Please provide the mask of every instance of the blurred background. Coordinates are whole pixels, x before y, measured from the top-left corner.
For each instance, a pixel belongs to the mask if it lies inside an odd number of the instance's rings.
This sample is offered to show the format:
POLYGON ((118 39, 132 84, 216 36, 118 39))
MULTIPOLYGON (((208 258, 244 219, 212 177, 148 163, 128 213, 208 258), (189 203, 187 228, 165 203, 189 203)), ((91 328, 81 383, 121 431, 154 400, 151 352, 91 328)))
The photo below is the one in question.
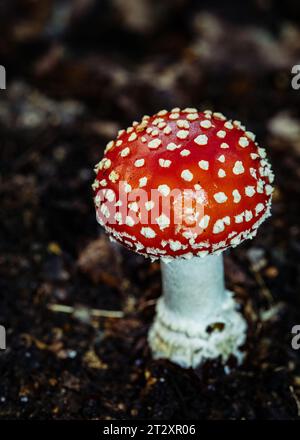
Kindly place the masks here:
POLYGON ((0 3, 0 64, 6 68, 7 78, 6 90, 0 90, 0 321, 7 331, 7 349, 0 352, 0 418, 117 419, 293 419, 300 418, 300 355, 291 346, 291 328, 300 322, 299 276, 300 232, 299 219, 300 157, 300 92, 291 88, 292 66, 300 63, 300 3, 295 0, 252 0, 247 2, 179 0, 7 0, 0 3), (152 360, 147 344, 147 331, 153 318, 155 303, 161 289, 159 265, 111 244, 96 223, 91 188, 94 164, 100 160, 106 144, 117 132, 142 116, 175 106, 209 108, 243 122, 255 133, 261 146, 266 147, 276 175, 273 215, 260 229, 257 238, 241 246, 225 256, 227 286, 235 292, 249 325, 245 364, 237 369, 233 359, 226 368, 217 362, 207 364, 197 371, 183 370, 169 362, 152 360))

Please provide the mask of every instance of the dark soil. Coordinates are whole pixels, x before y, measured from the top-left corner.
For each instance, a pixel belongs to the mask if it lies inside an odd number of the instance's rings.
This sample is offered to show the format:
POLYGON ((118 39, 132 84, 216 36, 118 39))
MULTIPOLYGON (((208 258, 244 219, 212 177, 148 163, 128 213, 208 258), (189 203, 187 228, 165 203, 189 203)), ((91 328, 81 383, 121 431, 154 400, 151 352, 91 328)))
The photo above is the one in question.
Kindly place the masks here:
POLYGON ((199 2, 188 0, 73 1, 69 2, 49 0, 37 2, 16 1, 2 2, 0 9, 0 61, 7 69, 7 90, 0 90, 0 234, 0 324, 7 328, 7 349, 0 352, 0 419, 47 419, 300 419, 300 352, 291 348, 291 328, 300 322, 300 228, 299 224, 300 160, 300 92, 291 88, 291 67, 300 60, 300 7, 297 1, 250 1, 237 7, 235 2, 199 2), (247 123, 248 128, 257 133, 260 144, 267 147, 276 176, 273 216, 260 229, 257 238, 240 246, 225 256, 227 286, 235 292, 249 325, 244 366, 237 367, 233 358, 225 369, 219 362, 208 363, 196 371, 182 369, 166 361, 153 361, 147 343, 147 331, 153 319, 155 302, 161 291, 159 266, 111 244, 96 223, 92 197, 93 166, 100 159, 106 144, 119 130, 146 114, 174 106, 211 108, 247 123))

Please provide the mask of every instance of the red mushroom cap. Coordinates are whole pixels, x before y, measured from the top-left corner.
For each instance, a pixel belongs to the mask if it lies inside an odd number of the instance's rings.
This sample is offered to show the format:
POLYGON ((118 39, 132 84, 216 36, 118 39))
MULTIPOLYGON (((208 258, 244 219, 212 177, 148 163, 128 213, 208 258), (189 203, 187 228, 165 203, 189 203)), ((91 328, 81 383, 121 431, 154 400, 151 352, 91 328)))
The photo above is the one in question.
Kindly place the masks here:
POLYGON ((272 184, 274 177, 264 149, 258 147, 253 133, 246 131, 239 121, 229 121, 222 114, 209 111, 199 112, 195 109, 189 108, 182 110, 177 108, 169 112, 164 110, 151 117, 145 115, 140 123, 136 122, 126 130, 119 131, 117 138, 107 144, 104 157, 95 168, 97 175, 93 185, 98 222, 103 225, 112 238, 131 249, 152 259, 159 258, 170 259, 179 257, 188 258, 221 252, 226 249, 256 235, 258 226, 269 216, 273 189, 272 184))

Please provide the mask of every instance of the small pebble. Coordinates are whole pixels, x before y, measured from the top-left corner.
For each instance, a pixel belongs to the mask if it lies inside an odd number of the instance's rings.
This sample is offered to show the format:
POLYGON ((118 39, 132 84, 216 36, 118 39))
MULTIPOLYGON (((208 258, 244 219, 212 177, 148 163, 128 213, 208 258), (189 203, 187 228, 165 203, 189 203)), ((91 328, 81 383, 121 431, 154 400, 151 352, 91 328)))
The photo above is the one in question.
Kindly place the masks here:
POLYGON ((77 351, 73 350, 69 350, 68 355, 69 358, 74 359, 77 355, 77 351))

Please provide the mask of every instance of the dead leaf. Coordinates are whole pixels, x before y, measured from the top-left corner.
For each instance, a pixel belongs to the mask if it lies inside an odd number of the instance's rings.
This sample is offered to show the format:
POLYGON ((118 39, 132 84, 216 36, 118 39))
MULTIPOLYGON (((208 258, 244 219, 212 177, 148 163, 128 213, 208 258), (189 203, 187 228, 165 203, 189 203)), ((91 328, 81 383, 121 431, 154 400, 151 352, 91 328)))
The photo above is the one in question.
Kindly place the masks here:
POLYGON ((101 360, 97 355, 93 349, 92 349, 88 351, 84 354, 83 361, 89 368, 106 370, 108 367, 108 365, 101 360))

